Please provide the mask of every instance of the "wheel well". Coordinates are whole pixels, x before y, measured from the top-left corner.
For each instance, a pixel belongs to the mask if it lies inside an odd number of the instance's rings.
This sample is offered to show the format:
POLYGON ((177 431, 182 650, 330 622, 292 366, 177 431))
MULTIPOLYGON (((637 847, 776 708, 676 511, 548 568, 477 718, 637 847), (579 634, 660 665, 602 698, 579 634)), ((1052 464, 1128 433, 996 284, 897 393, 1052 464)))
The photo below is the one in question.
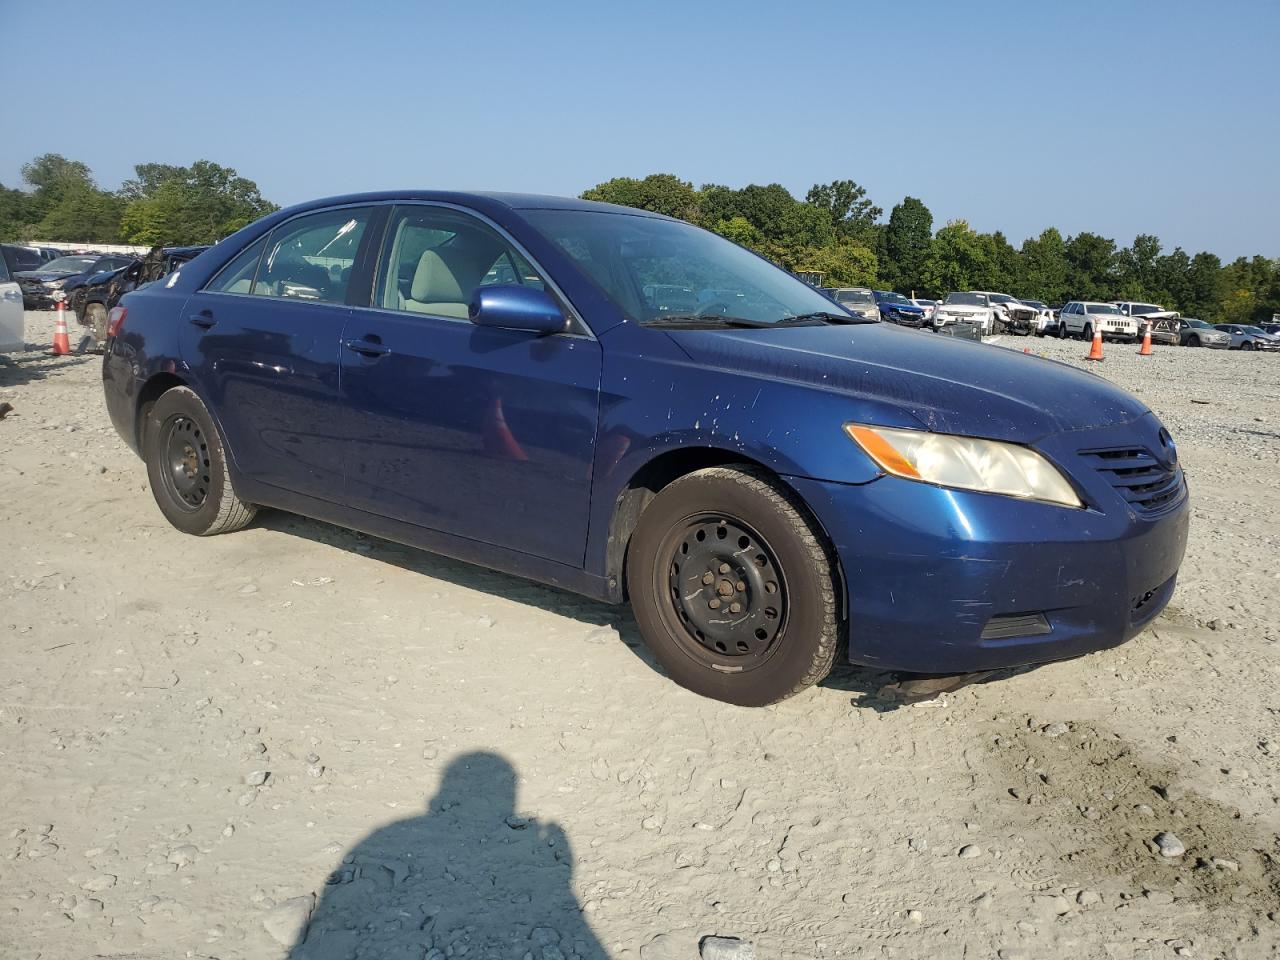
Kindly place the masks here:
MULTIPOLYGON (((610 524, 606 558, 606 575, 611 589, 621 601, 626 599, 625 566, 629 544, 643 510, 661 489, 681 477, 698 470, 716 466, 749 465, 767 473, 775 479, 780 479, 773 470, 756 460, 730 451, 712 448, 686 448, 667 452, 655 458, 638 470, 617 498, 610 524)), ((798 495, 791 492, 826 545, 833 562, 841 620, 845 615, 846 592, 843 572, 829 536, 818 519, 798 495)))
POLYGON ((145 424, 151 409, 162 394, 175 387, 187 385, 185 381, 171 373, 160 373, 148 380, 139 392, 135 413, 134 426, 138 448, 145 455, 143 448, 145 436, 145 424))

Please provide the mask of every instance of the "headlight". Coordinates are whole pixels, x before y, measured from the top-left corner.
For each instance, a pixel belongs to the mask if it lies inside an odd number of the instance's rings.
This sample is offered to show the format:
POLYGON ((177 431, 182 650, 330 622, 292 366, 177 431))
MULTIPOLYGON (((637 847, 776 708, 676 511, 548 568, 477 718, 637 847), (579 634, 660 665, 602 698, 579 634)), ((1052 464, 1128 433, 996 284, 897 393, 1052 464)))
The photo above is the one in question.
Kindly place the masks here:
POLYGON ((67 280, 64 278, 48 281, 44 284, 51 289, 60 289, 66 284, 67 280))
POLYGON ((1041 455, 1024 446, 982 439, 913 430, 873 427, 849 423, 843 429, 886 472, 902 478, 948 487, 1043 501, 1074 507, 1083 507, 1082 503, 1063 475, 1041 455))

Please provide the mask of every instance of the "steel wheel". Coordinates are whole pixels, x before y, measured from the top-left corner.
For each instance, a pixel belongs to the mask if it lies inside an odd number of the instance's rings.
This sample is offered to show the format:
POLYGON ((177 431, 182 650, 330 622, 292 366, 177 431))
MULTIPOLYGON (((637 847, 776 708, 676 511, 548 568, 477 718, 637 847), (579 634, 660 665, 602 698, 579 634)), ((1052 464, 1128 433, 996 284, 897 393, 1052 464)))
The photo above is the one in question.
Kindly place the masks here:
POLYGON ((664 613, 690 653, 707 664, 730 665, 735 669, 750 670, 769 659, 786 626, 788 603, 786 580, 771 546, 744 521, 725 515, 708 514, 693 517, 670 533, 659 554, 666 560, 668 595, 664 613))
POLYGON ((207 498, 211 482, 209 454, 207 440, 200 426, 190 418, 178 414, 165 424, 162 439, 161 455, 164 468, 165 488, 176 505, 187 511, 198 511, 207 498))

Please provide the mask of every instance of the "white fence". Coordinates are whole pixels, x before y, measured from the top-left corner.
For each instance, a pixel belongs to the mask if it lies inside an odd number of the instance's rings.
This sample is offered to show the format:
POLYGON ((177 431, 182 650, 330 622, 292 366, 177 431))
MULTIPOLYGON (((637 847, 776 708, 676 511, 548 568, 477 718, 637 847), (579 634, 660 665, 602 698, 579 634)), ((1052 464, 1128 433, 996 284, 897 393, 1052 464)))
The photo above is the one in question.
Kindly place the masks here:
POLYGON ((104 253, 145 255, 150 248, 144 245, 135 245, 88 243, 34 241, 19 245, 44 247, 71 252, 78 250, 92 250, 104 253))

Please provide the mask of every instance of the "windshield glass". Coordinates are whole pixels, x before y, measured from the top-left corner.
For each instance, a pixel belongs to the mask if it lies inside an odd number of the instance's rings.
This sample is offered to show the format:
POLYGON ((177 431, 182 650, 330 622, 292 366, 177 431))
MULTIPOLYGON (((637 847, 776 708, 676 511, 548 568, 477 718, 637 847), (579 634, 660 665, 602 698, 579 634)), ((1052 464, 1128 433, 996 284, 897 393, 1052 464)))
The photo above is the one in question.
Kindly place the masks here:
POLYGON ((1086 304, 1086 312, 1090 314, 1119 314, 1118 308, 1111 304, 1086 304))
POLYGON ((71 257, 62 257, 52 260, 38 269, 49 272, 60 272, 77 273, 85 271, 95 263, 97 258, 85 256, 75 256, 71 257))
POLYGON ((992 302, 999 303, 1005 303, 1018 302, 1012 296, 1001 294, 991 294, 989 298, 992 302))
POLYGON ((913 306, 912 302, 905 297, 895 292, 876 291, 876 299, 881 302, 899 305, 904 305, 913 306))
POLYGON ((1024 300, 1023 303, 1038 310, 1043 310, 1047 309, 1046 304, 1040 301, 1032 300, 1024 300))
POLYGON ((1243 330, 1249 333, 1258 334, 1262 334, 1266 332, 1258 327, 1253 325, 1243 326, 1243 330))
POLYGON ((1136 303, 1131 305, 1130 312, 1135 315, 1160 312, 1164 312, 1163 307, 1154 304, 1136 303))
POLYGON ((673 317, 737 318, 770 325, 802 315, 820 313, 846 315, 818 290, 720 236, 678 221, 622 214, 558 210, 530 210, 523 214, 533 226, 559 246, 629 318, 643 322, 673 317))
POLYGON ((1199 328, 1209 328, 1211 325, 1202 320, 1196 319, 1189 319, 1185 321, 1189 326, 1199 328))
POLYGON ((843 304, 864 305, 874 305, 875 299, 871 291, 863 289, 842 289, 836 291, 835 296, 838 302, 843 304))
POLYGON ((988 306, 988 302, 985 295, 972 293, 952 292, 947 295, 945 302, 947 304, 969 305, 982 306, 988 306))

